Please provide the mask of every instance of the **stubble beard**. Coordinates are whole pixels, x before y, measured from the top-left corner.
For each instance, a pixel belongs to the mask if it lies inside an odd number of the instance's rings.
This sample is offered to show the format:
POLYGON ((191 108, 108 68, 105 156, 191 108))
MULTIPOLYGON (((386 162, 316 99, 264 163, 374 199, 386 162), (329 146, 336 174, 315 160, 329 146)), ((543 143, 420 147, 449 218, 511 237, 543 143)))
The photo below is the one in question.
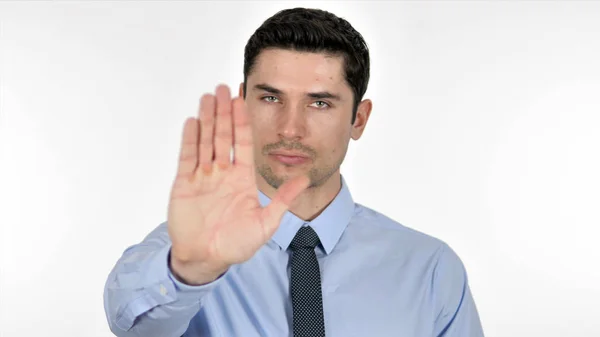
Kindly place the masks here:
MULTIPOLYGON (((332 165, 334 166, 329 166, 317 168, 312 168, 306 173, 310 181, 308 189, 313 189, 318 187, 322 185, 329 180, 330 177, 339 169, 340 165, 332 165)), ((269 185, 275 189, 277 189, 291 177, 284 175, 277 175, 271 168, 268 164, 262 164, 257 166, 257 171, 269 185)))

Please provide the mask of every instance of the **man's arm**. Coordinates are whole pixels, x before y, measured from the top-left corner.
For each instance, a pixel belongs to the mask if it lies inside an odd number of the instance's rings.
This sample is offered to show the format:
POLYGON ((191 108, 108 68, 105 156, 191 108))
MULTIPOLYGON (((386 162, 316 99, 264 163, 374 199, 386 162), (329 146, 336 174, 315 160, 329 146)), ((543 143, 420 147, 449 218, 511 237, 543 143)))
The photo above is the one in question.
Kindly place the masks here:
POLYGON ((203 298, 217 285, 222 278, 208 284, 200 286, 189 286, 178 281, 169 268, 169 257, 171 245, 167 231, 166 221, 152 231, 141 243, 127 248, 109 275, 104 290, 104 303, 105 311, 111 331, 118 337, 168 337, 172 336, 179 337, 186 331, 191 320, 201 307, 203 298))
POLYGON ((461 260, 451 248, 444 244, 440 251, 439 258, 433 276, 433 291, 435 298, 435 309, 436 317, 434 325, 434 336, 439 337, 484 337, 483 331, 478 313, 468 283, 467 273, 461 260))
POLYGON ((148 337, 158 336, 162 337, 179 336, 186 331, 190 321, 202 305, 202 299, 218 284, 229 267, 249 260, 275 233, 283 216, 293 202, 310 185, 310 179, 302 174, 282 184, 267 207, 262 207, 258 198, 251 122, 243 97, 231 98, 231 91, 226 85, 218 85, 214 94, 202 95, 198 116, 186 119, 183 129, 178 167, 169 198, 168 220, 145 238, 143 242, 127 249, 109 276, 104 291, 105 310, 111 330, 119 337, 141 336, 148 337), (187 283, 201 286, 187 287, 176 279, 171 270, 187 283))

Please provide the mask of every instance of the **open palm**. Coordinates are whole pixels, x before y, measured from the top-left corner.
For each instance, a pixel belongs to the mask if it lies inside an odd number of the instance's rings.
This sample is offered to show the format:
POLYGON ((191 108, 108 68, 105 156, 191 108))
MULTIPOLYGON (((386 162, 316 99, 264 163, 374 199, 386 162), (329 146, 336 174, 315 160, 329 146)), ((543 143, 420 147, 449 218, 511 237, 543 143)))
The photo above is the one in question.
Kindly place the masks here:
POLYGON ((182 261, 205 265, 216 270, 226 269, 230 265, 248 260, 269 240, 278 227, 283 215, 291 203, 308 185, 308 177, 301 176, 291 180, 282 185, 269 205, 263 209, 259 203, 253 154, 253 142, 250 122, 243 99, 239 97, 232 100, 228 86, 221 85, 216 88, 216 95, 206 94, 201 98, 199 118, 187 118, 184 127, 177 174, 171 192, 168 213, 168 232, 172 243, 171 256, 182 261), (231 148, 235 153, 231 161, 231 148))

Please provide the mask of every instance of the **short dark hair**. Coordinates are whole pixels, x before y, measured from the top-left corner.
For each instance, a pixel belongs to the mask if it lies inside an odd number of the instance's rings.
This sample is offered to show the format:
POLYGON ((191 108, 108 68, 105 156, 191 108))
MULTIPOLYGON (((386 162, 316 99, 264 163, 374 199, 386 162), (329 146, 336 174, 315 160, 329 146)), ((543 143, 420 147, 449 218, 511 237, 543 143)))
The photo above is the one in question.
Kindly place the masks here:
POLYGON ((248 76, 253 69, 256 59, 260 52, 268 48, 278 48, 306 52, 324 53, 343 56, 345 79, 352 89, 354 96, 354 103, 351 124, 355 122, 357 108, 367 89, 370 75, 370 62, 368 46, 359 32, 354 29, 349 22, 329 12, 317 9, 299 8, 281 10, 266 20, 253 34, 249 39, 245 47, 244 56, 244 73, 243 96, 246 97, 246 85, 248 76))

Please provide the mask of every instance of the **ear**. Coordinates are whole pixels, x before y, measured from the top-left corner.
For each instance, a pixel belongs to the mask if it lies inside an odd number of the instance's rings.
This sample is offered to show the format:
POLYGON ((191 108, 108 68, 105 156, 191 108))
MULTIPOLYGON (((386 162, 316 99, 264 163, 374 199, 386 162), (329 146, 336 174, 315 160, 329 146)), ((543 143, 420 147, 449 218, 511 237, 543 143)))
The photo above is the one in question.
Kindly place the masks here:
POLYGON ((351 134, 351 138, 355 140, 359 139, 363 133, 371 113, 372 109, 372 100, 366 99, 358 104, 356 118, 352 127, 351 134))
POLYGON ((241 82, 239 87, 239 91, 238 96, 240 97, 244 97, 244 82, 241 82))

